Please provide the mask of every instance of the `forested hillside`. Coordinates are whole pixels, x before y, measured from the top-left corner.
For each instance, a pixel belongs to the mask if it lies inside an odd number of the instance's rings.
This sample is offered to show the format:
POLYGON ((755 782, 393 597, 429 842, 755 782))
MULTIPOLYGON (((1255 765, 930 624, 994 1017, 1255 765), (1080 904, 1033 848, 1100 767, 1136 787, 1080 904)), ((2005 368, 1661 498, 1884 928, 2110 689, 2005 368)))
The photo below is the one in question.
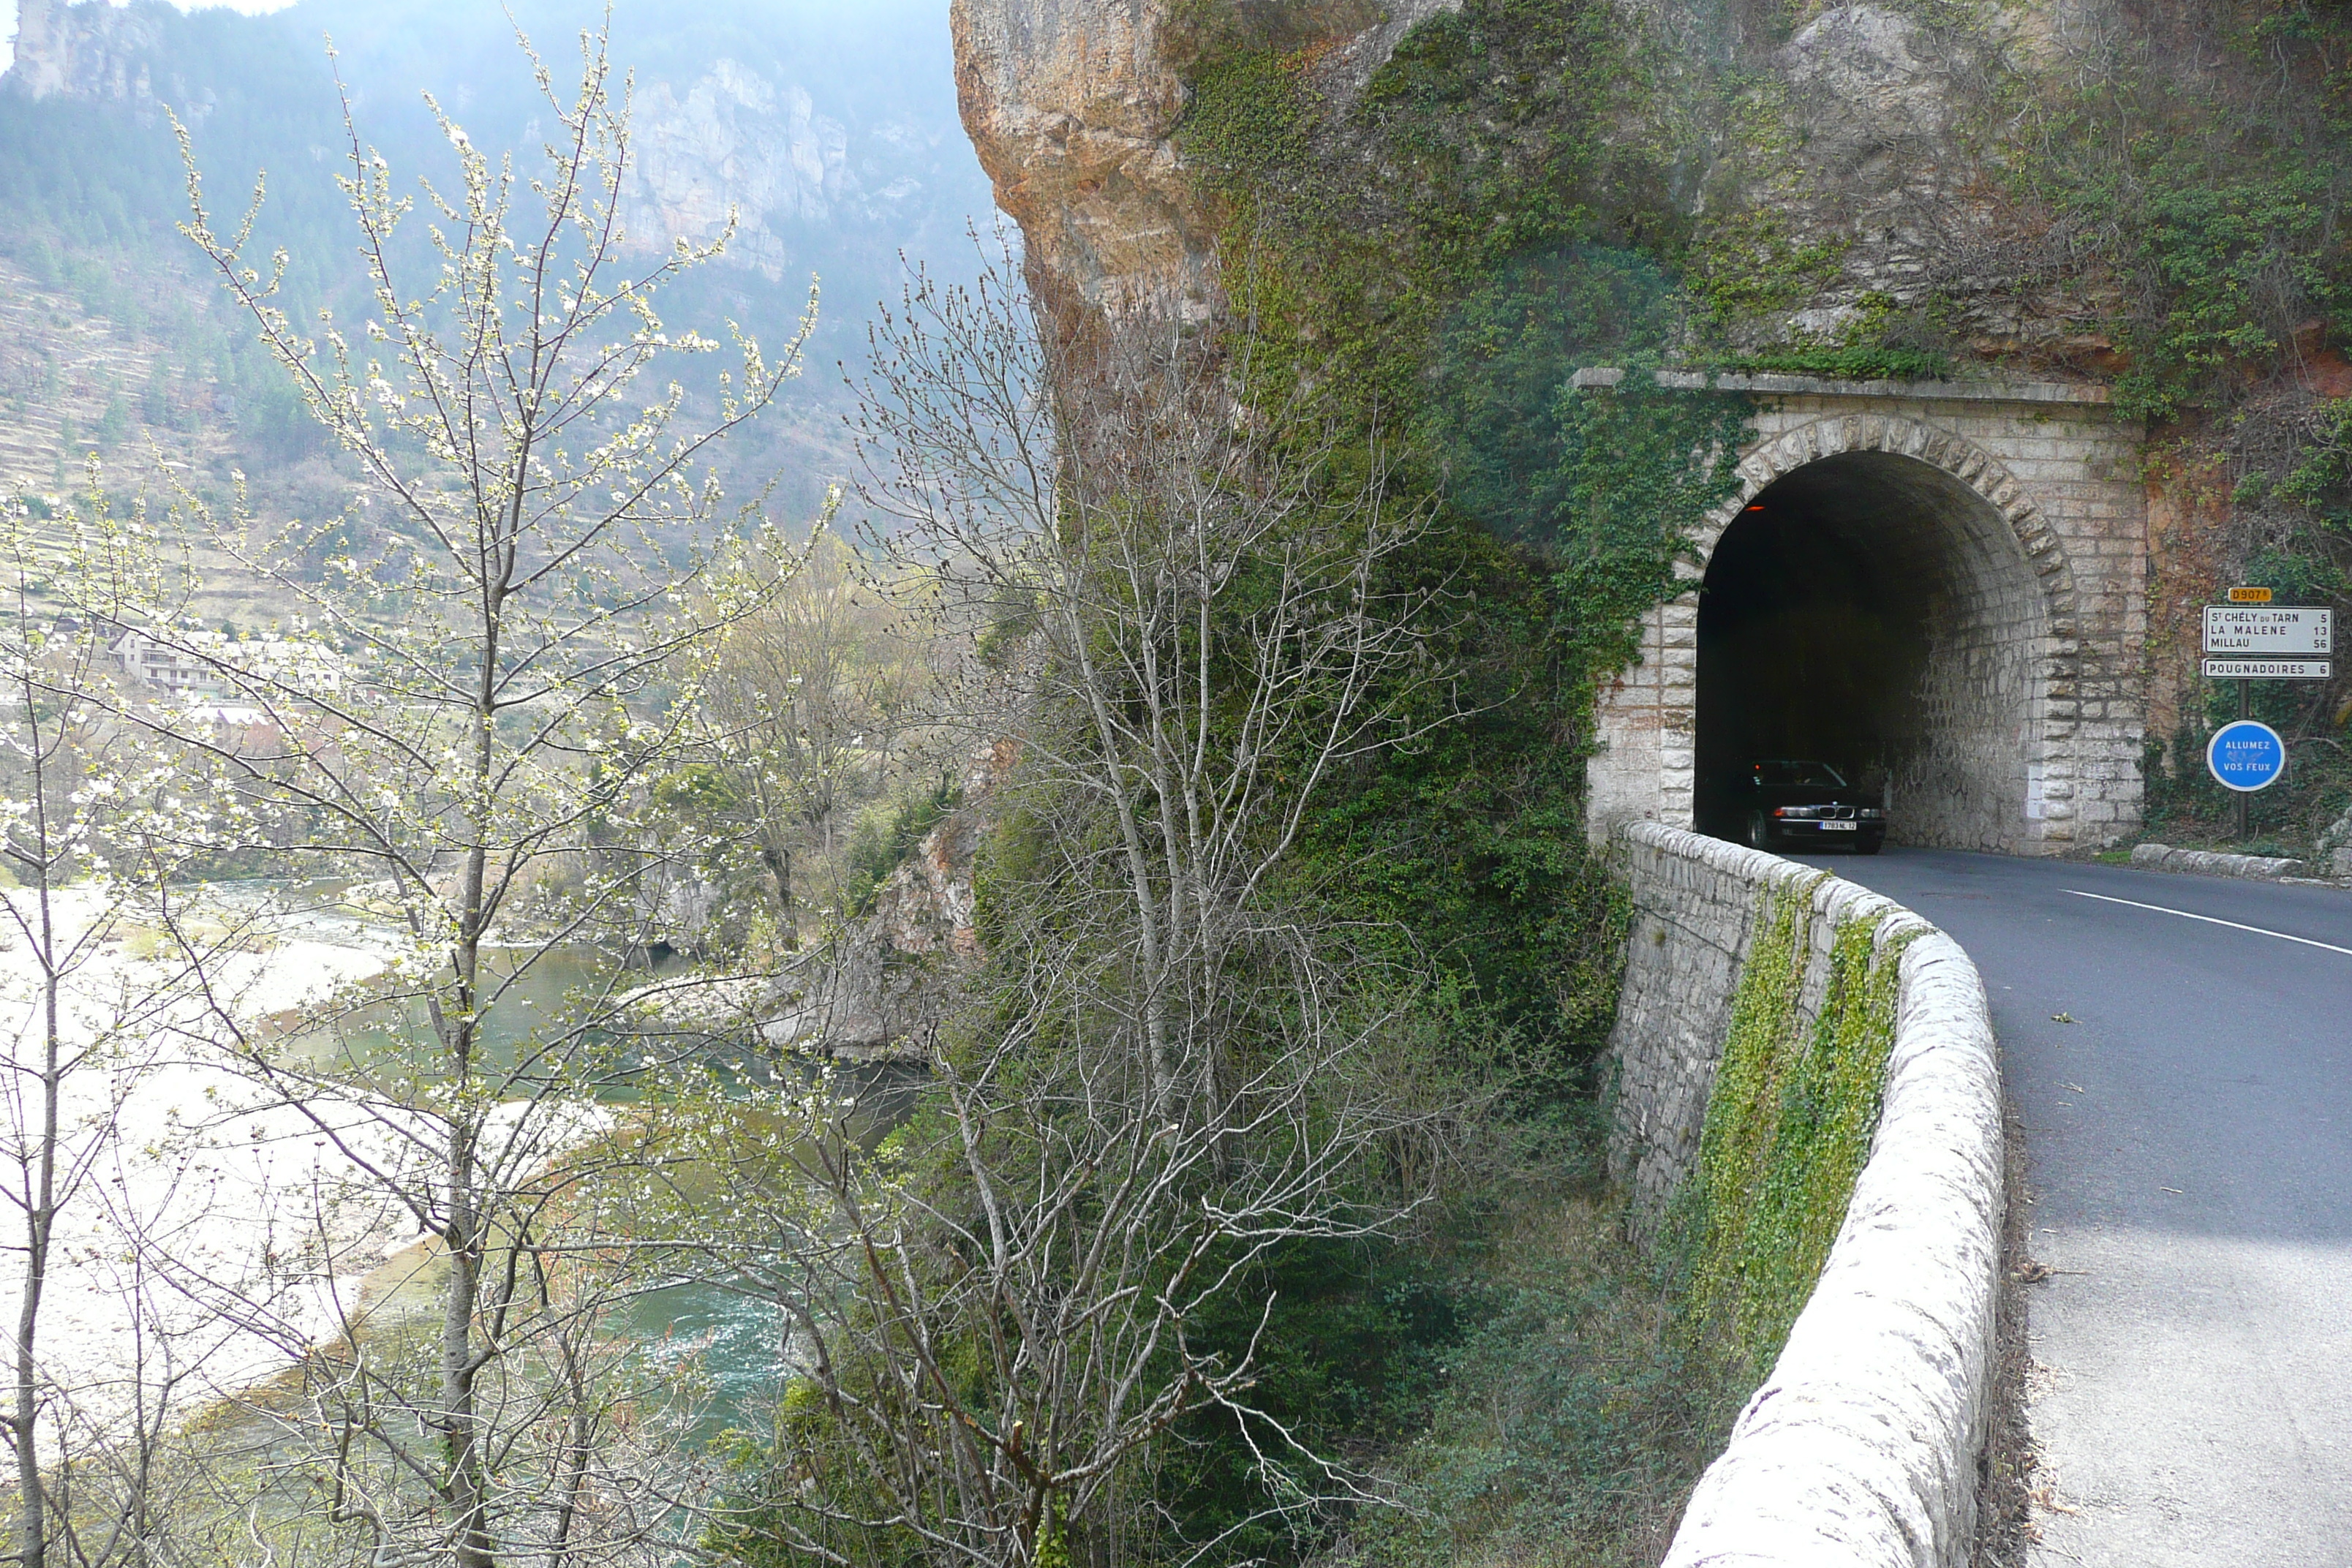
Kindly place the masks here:
MULTIPOLYGON (((17 63, 0 85, 0 257, 47 304, 24 310, 5 366, 8 394, 41 405, 8 449, 11 474, 51 494, 97 450, 121 489, 149 467, 152 433, 218 496, 234 468, 248 476, 264 508, 286 513, 341 507, 351 485, 279 374, 230 322, 178 226, 188 218, 186 177, 170 121, 183 122, 217 214, 239 210, 266 174, 255 254, 287 251, 286 299, 306 317, 322 306, 352 311, 365 288, 335 178, 351 168, 333 71, 348 87, 359 137, 404 171, 447 182, 455 174, 425 93, 483 146, 534 153, 548 123, 545 104, 516 66, 516 27, 530 34, 559 77, 571 68, 587 12, 558 4, 520 6, 510 26, 499 8, 457 2, 392 7, 325 0, 257 17, 141 0, 134 5, 31 5, 17 63), (84 339, 121 345, 101 363, 76 346, 84 339)), ((857 357, 873 305, 899 292, 900 254, 960 275, 973 265, 966 225, 989 223, 989 195, 955 118, 941 8, 920 3, 835 7, 783 0, 707 12, 650 0, 615 11, 615 56, 635 68, 636 133, 625 219, 648 254, 682 237, 707 243, 738 219, 727 262, 672 301, 677 324, 720 333, 729 317, 773 331, 797 318, 820 276, 824 300, 810 372, 773 426, 720 456, 730 478, 755 485, 781 476, 778 508, 807 515, 843 468, 835 359, 857 357)), ((404 241, 423 254, 421 225, 404 241)))

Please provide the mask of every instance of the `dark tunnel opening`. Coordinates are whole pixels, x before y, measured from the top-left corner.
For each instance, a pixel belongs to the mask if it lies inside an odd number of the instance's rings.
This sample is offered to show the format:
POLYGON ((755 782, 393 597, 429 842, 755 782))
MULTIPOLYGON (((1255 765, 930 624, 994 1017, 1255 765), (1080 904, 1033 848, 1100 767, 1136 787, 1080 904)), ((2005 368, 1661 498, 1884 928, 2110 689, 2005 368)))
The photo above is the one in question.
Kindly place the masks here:
POLYGON ((1823 763, 1885 798, 1890 841, 1992 848, 2013 843, 2026 810, 2027 681, 2041 616, 2032 571, 1997 511, 1956 479, 1918 460, 1882 452, 1853 452, 1822 459, 1789 473, 1758 494, 1721 535, 1707 566, 1698 608, 1695 808, 1699 830, 1736 840, 1748 836, 1748 769, 1758 759, 1799 759, 1823 763))

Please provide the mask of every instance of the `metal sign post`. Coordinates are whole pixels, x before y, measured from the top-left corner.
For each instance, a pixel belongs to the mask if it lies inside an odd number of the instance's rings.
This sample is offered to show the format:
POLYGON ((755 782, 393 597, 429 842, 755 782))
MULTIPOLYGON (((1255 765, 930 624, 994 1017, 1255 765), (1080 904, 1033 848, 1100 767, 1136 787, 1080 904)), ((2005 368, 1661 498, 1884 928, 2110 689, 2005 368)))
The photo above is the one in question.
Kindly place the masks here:
POLYGON ((2250 720, 2252 679, 2328 679, 2332 673, 2333 613, 2329 608, 2273 606, 2270 589, 2241 586, 2229 589, 2229 603, 2205 606, 2203 623, 2203 672, 2207 678, 2238 682, 2238 721, 2216 733, 2207 750, 2208 767, 2214 779, 2234 794, 2235 838, 2242 844, 2249 837, 2250 795, 2268 786, 2284 774, 2286 760, 2284 741, 2271 729, 2250 720))
MULTIPOLYGON (((2250 795, 2242 791, 2233 794, 2233 839, 2241 847, 2250 842, 2250 795)), ((2238 701, 2238 722, 2242 725, 2250 721, 2251 680, 2241 679, 2237 681, 2238 701)), ((2208 753, 2209 772, 2213 772, 2213 747, 2209 743, 2208 753)))

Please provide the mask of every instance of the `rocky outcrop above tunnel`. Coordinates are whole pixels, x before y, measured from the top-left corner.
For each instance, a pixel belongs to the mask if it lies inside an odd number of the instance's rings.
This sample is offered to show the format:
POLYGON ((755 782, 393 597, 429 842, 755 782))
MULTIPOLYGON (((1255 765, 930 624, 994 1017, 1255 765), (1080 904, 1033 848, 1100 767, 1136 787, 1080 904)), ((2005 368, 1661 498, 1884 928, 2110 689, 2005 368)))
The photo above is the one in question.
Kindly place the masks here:
POLYGON ((1058 296, 1117 310, 1141 301, 1171 301, 1186 315, 1202 316, 1214 307, 1217 214, 1179 154, 1173 137, 1190 100, 1187 75, 1207 48, 1257 44, 1319 50, 1334 88, 1360 87, 1412 26, 1461 0, 1399 0, 1381 7, 1359 0, 1281 0, 1223 8, 1177 0, 954 0, 952 10, 960 110, 1003 209, 1021 225, 1034 274, 1058 296))
MULTIPOLYGON (((2053 288, 2063 241, 2013 210, 1975 132, 2004 71, 2049 49, 2057 26, 2046 0, 2006 12, 1996 26, 1874 3, 1829 6, 1774 47, 1730 37, 1717 13, 1672 0, 1625 5, 1625 28, 1643 31, 1666 60, 1655 111, 1615 127, 1625 145, 1676 142, 1674 199, 1717 271, 1746 296, 1775 295, 1731 327, 1731 348, 1832 343, 1929 303, 1982 354, 2095 363, 2110 347, 2095 323, 2115 303, 2077 275, 2053 288), (1675 96, 1735 56, 1746 89, 1700 100, 1675 96)), ((1219 211, 1177 140, 1202 61, 1242 48, 1272 47, 1301 59, 1324 108, 1342 110, 1412 27, 1463 5, 1454 0, 955 0, 953 14, 961 110, 1003 209, 1021 225, 1036 276, 1063 297, 1117 310, 1141 299, 1172 299, 1194 317, 1214 310, 1219 211)), ((1328 156, 1381 163, 1384 153, 1342 133, 1328 156)))
POLYGON ((1927 18, 1898 6, 1859 3, 1823 9, 1772 53, 1749 120, 1727 141, 1706 182, 1696 213, 1702 242, 1720 245, 1717 266, 1788 271, 1790 299, 1735 327, 1734 346, 1839 342, 1876 322, 1936 305, 1941 332, 1965 338, 1982 358, 2030 357, 2098 368, 2115 348, 2100 323, 2116 312, 2115 290, 2073 266, 2066 237, 2015 203, 2000 176, 2001 150, 1981 132, 1991 99, 2053 21, 2034 5, 2019 8, 2000 26, 1927 18))
POLYGON ((1927 283, 1950 283, 1972 263, 1983 268, 1990 214, 1963 195, 1979 172, 1958 139, 1977 51, 1948 37, 1932 37, 1913 16, 1869 5, 1836 6, 1813 18, 1773 55, 1780 111, 1793 133, 1786 144, 1735 146, 1718 167, 1707 206, 1771 214, 1784 248, 1824 253, 1825 276, 1815 280, 1811 297, 1779 318, 1749 323, 1752 335, 1836 337, 1880 299, 1901 303, 1927 283))

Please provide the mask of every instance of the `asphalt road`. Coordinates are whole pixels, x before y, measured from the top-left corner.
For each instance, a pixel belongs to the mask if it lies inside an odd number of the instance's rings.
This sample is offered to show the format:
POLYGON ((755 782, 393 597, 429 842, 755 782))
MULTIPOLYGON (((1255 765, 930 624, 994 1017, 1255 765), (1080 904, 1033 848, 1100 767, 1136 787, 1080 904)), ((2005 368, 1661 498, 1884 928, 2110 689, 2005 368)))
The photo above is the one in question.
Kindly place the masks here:
POLYGON ((2032 1289, 2030 1415, 2055 1507, 2042 1512, 2036 1564, 2352 1567, 2352 893, 1980 855, 1890 849, 1882 856, 1807 858, 1912 908, 1961 942, 1984 975, 2002 1049, 2005 1086, 2028 1131, 2030 1255, 2057 1272, 2032 1289))

